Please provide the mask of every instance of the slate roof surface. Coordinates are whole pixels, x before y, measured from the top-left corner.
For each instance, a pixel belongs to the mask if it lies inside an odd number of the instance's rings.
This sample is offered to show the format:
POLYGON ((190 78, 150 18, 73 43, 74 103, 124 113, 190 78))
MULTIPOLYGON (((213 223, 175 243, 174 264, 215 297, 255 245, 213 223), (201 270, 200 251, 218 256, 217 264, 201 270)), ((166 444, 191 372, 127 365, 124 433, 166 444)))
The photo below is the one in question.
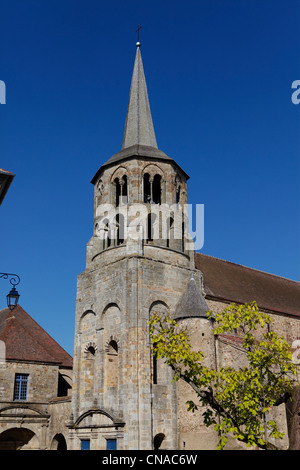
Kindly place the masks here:
POLYGON ((140 43, 137 43, 137 47, 132 77, 123 139, 121 151, 110 157, 99 169, 91 181, 92 185, 96 183, 101 172, 108 166, 116 164, 128 159, 133 158, 137 159, 142 158, 167 161, 171 162, 182 171, 187 179, 190 177, 183 171, 177 163, 158 148, 151 113, 146 82, 140 49, 140 43))
POLYGON ((91 180, 91 183, 94 184, 97 182, 99 176, 102 172, 107 166, 114 165, 123 161, 131 159, 148 159, 151 161, 158 161, 156 160, 166 161, 174 164, 183 173, 188 181, 189 177, 175 161, 159 149, 152 147, 144 145, 137 144, 130 147, 124 149, 110 157, 109 160, 102 165, 91 180))
POLYGON ((204 298, 201 293, 197 285, 195 279, 191 278, 188 284, 185 292, 178 303, 175 310, 174 318, 178 319, 188 317, 202 317, 207 318, 206 312, 209 310, 204 298))

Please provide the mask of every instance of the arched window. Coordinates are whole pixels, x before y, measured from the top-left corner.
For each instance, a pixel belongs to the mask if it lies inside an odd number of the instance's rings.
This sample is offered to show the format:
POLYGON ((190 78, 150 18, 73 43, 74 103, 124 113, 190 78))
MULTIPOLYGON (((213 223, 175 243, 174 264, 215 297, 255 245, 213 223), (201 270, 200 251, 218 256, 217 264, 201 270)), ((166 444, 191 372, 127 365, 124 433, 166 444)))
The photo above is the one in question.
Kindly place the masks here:
POLYGON ((162 179, 161 175, 157 174, 154 175, 154 177, 149 175, 148 173, 145 173, 143 179, 143 198, 145 203, 160 204, 161 204, 161 179, 162 179))
POLYGON ((150 175, 147 173, 145 173, 143 180, 144 201, 146 203, 151 203, 151 192, 150 175))
POLYGON ((63 451, 67 450, 67 446, 66 441, 63 435, 61 434, 56 434, 53 439, 53 440, 51 444, 51 450, 63 451))
POLYGON ((58 380, 57 397, 59 397, 68 396, 69 392, 72 388, 72 387, 69 382, 66 378, 64 378, 68 376, 63 376, 60 372, 58 375, 58 380))
POLYGON ((178 173, 177 175, 176 173, 175 179, 176 195, 176 203, 177 205, 180 201, 181 193, 181 184, 182 180, 178 173))
POLYGON ((156 220, 156 215, 152 213, 149 213, 147 217, 147 240, 149 241, 153 241, 154 231, 154 224, 156 220))
POLYGON ((116 241, 117 245, 120 245, 124 243, 125 233, 125 227, 124 218, 123 214, 117 214, 116 219, 116 241))
POLYGON ((171 217, 170 216, 167 220, 167 235, 166 246, 169 247, 170 247, 170 240, 173 239, 174 239, 174 219, 171 217))
POLYGON ((153 181, 152 190, 152 202, 155 204, 161 204, 161 176, 157 174, 154 177, 153 181))
POLYGON ((121 188, 119 180, 119 178, 115 178, 114 182, 115 188, 115 206, 118 207, 119 205, 120 198, 121 192, 121 188))
POLYGON ((127 203, 128 195, 128 190, 127 177, 125 174, 122 178, 122 203, 126 204, 127 203))
MULTIPOLYGON (((119 349, 117 341, 112 338, 106 346, 105 372, 105 388, 114 388, 116 393, 114 398, 111 395, 111 399, 115 399, 116 399, 117 395, 117 390, 119 379, 119 349)), ((114 392, 111 393, 114 395, 114 392)))
POLYGON ((157 450, 161 447, 162 443, 165 438, 165 434, 161 433, 157 433, 159 434, 156 434, 153 440, 154 449, 157 450))
POLYGON ((103 250, 110 247, 111 245, 111 234, 109 221, 110 220, 106 219, 102 221, 102 226, 104 226, 103 241, 103 250))
POLYGON ((127 203, 128 193, 128 188, 127 177, 128 176, 124 175, 120 178, 116 177, 113 182, 114 194, 112 200, 113 198, 113 202, 115 205, 115 207, 119 207, 120 204, 125 204, 127 203))
POLYGON ((90 345, 92 346, 90 346, 86 349, 86 353, 87 352, 89 356, 94 356, 96 351, 94 346, 90 345))
POLYGON ((176 204, 179 204, 180 200, 180 192, 181 188, 179 185, 176 190, 176 204))
POLYGON ((109 343, 107 347, 107 354, 110 355, 114 355, 114 356, 118 355, 118 346, 117 341, 116 341, 112 339, 109 343))

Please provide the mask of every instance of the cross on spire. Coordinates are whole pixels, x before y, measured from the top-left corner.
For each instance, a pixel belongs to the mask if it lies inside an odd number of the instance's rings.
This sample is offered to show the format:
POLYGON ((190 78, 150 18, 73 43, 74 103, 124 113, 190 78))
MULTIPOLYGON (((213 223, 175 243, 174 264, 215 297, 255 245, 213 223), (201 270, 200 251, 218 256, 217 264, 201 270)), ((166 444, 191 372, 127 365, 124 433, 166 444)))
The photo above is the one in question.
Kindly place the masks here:
POLYGON ((139 36, 139 32, 142 27, 139 23, 138 25, 138 29, 136 31, 138 34, 138 40, 137 45, 139 46, 140 45, 139 36))

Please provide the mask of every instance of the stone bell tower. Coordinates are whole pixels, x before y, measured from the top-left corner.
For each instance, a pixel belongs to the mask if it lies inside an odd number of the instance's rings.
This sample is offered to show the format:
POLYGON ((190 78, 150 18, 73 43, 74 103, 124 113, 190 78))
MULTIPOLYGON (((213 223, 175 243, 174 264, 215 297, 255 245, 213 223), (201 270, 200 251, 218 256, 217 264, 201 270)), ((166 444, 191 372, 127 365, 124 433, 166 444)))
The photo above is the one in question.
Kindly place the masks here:
POLYGON ((103 164, 92 179, 94 187, 94 220, 93 235, 87 246, 86 270, 78 276, 75 329, 74 368, 74 383, 72 401, 72 414, 69 425, 72 449, 80 449, 83 444, 93 449, 129 449, 178 448, 177 396, 176 385, 171 382, 171 371, 163 364, 153 359, 147 322, 153 312, 174 314, 191 278, 201 291, 201 273, 194 268, 194 252, 188 232, 188 222, 184 207, 187 202, 187 175, 174 160, 158 149, 153 126, 139 43, 137 43, 122 149, 103 164))

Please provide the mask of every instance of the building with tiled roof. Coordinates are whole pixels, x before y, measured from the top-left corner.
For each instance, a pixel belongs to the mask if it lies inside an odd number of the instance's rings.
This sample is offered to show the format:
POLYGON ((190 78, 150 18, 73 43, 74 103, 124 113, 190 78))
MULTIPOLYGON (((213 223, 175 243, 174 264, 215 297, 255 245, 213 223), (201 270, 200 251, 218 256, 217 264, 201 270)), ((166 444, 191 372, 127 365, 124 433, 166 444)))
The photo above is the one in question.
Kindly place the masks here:
MULTIPOLYGON (((75 319, 74 360, 20 307, 0 311, 0 379, 0 448, 138 450, 168 449, 176 450, 215 449, 218 439, 214 430, 205 426, 201 407, 193 413, 187 411, 186 401, 195 399, 194 391, 184 381, 172 382, 173 372, 161 359, 153 357, 148 326, 149 317, 154 313, 169 314, 188 332, 193 349, 203 351, 205 365, 215 369, 230 366, 238 369, 245 365, 246 359, 241 331, 234 331, 230 334, 214 335, 212 318, 233 302, 240 304, 256 301, 260 310, 271 314, 274 330, 283 336, 293 348, 293 358, 300 363, 300 283, 195 252, 187 232, 188 220, 183 217, 178 230, 171 215, 165 219, 160 211, 167 205, 184 213, 183 207, 187 202, 187 175, 176 162, 158 149, 150 109, 139 43, 137 43, 122 150, 101 164, 92 181, 94 188, 94 213, 93 234, 87 245, 86 268, 78 277, 75 319), (128 202, 131 210, 136 202, 139 211, 146 213, 146 224, 140 223, 125 238, 123 212, 118 210, 128 202), (108 205, 117 211, 112 225, 101 210, 108 205), (163 237, 162 223, 167 221, 167 234, 163 237), (69 390, 73 363, 72 398, 69 390), (206 311, 211 309, 212 319, 208 319, 206 311), (157 217, 152 217, 155 208, 157 217)), ((272 412, 284 435, 283 440, 276 439, 270 443, 281 449, 300 449, 300 398, 298 390, 289 405, 283 403, 272 412)), ((230 438, 226 447, 230 449, 242 449, 244 445, 230 438)))
MULTIPOLYGON (((202 449, 215 449, 218 440, 215 432, 203 423, 203 407, 192 413, 187 411, 186 401, 197 399, 192 388, 183 381, 172 382, 172 370, 161 360, 153 357, 148 332, 148 320, 153 313, 170 314, 188 332, 193 349, 203 351, 206 366, 216 369, 228 366, 239 368, 244 366, 247 360, 240 331, 224 335, 213 335, 213 322, 205 315, 209 308, 214 316, 233 302, 242 303, 256 301, 260 309, 270 313, 275 330, 292 344, 295 359, 300 360, 297 355, 300 336, 300 283, 295 282, 195 252, 188 230, 189 223, 186 213, 188 176, 177 163, 158 148, 153 125, 139 43, 136 52, 121 151, 100 164, 92 180, 94 187, 94 219, 92 236, 87 245, 86 268, 78 277, 75 322, 72 416, 69 423, 69 440, 71 449, 89 448, 94 449, 177 449, 181 450, 202 449), (125 208, 130 212, 129 220, 124 221, 125 208)), ((296 411, 300 404, 296 394, 291 409, 282 404, 272 411, 284 434, 284 440, 270 443, 282 449, 299 447, 299 417, 296 411)), ((230 438, 226 448, 243 448, 243 444, 230 438)))
POLYGON ((300 319, 300 283, 292 280, 227 261, 199 253, 195 253, 195 262, 196 268, 202 272, 204 281, 203 286, 205 297, 209 299, 224 302, 248 303, 255 300, 260 308, 265 311, 292 317, 300 319))
POLYGON ((45 330, 19 305, 12 310, 6 308, 0 311, 0 339, 6 344, 6 359, 58 364, 61 367, 72 368, 72 358, 45 330))
POLYGON ((12 310, 6 308, 0 311, 0 433, 0 450, 11 449, 33 449, 66 448, 66 443, 63 437, 65 433, 65 422, 68 418, 70 413, 70 395, 72 380, 72 357, 19 305, 12 310))

